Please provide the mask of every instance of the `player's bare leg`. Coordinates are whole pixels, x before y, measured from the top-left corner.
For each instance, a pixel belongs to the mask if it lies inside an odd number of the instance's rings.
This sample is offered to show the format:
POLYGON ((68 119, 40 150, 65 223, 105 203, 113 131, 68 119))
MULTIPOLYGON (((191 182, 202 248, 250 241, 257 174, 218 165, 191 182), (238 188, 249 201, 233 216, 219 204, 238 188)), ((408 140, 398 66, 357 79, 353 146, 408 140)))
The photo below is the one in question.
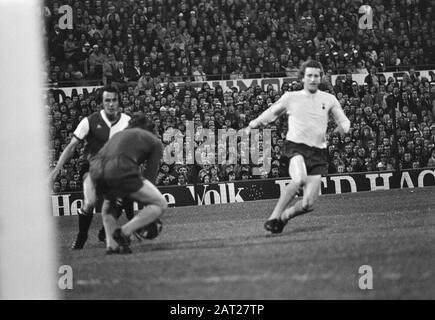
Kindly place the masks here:
POLYGON ((292 179, 285 189, 282 193, 272 213, 268 219, 265 224, 265 229, 274 233, 281 233, 285 225, 281 220, 281 216, 283 212, 292 201, 301 188, 305 186, 307 179, 307 175, 306 168, 303 156, 297 155, 291 158, 289 168, 289 172, 292 179))
MULTIPOLYGON (((122 214, 122 213, 125 209, 125 214, 128 220, 131 220, 134 216, 134 208, 133 201, 126 197, 121 199, 117 199, 116 206, 116 219, 118 220, 122 214)), ((98 233, 98 237, 99 241, 104 242, 106 241, 106 234, 104 226, 102 226, 98 233)))
POLYGON ((282 213, 299 191, 299 186, 296 182, 292 180, 285 187, 279 198, 277 203, 272 213, 268 219, 268 220, 279 219, 282 213))
POLYGON ((304 187, 307 178, 305 162, 301 155, 296 155, 291 159, 289 167, 289 173, 292 179, 288 185, 286 186, 279 199, 273 211, 268 220, 279 219, 282 213, 300 190, 300 188, 304 187))
POLYGON ((107 254, 117 250, 119 246, 112 236, 113 233, 117 227, 117 221, 115 216, 116 214, 116 201, 112 200, 104 199, 102 207, 102 218, 105 231, 106 235, 106 242, 107 254))
POLYGON ((143 204, 144 206, 137 214, 132 220, 122 226, 121 230, 124 235, 129 236, 142 227, 147 225, 153 222, 161 216, 167 207, 167 203, 165 199, 158 189, 148 180, 144 179, 142 188, 135 192, 129 195, 129 197, 139 203, 143 204))
POLYGON ((303 189, 304 194, 302 199, 298 201, 292 206, 288 208, 283 212, 281 216, 281 220, 286 223, 291 219, 295 217, 309 212, 313 210, 313 206, 318 198, 320 190, 321 182, 321 175, 315 175, 311 176, 307 176, 307 181, 303 189))
POLYGON ((94 183, 90 177, 91 176, 87 173, 86 172, 85 177, 83 183, 84 203, 82 209, 86 212, 93 212, 97 199, 96 191, 94 183))
POLYGON ((80 208, 78 214, 79 228, 79 232, 75 240, 72 245, 72 249, 77 250, 82 249, 88 237, 88 233, 92 220, 93 216, 93 212, 97 198, 95 187, 93 182, 88 173, 84 174, 83 186, 84 202, 82 208, 80 208))

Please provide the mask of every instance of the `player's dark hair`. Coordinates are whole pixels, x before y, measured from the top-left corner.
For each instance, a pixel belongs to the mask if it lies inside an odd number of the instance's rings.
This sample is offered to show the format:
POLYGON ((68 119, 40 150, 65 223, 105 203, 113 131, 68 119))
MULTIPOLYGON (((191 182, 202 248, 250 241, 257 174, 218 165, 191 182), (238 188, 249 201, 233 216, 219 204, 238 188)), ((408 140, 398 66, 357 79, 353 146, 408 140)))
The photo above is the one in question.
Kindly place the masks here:
POLYGON ((136 128, 140 128, 144 130, 150 131, 150 132, 154 133, 154 124, 147 116, 143 115, 139 116, 132 117, 129 121, 129 123, 127 129, 136 128))
POLYGON ((300 68, 299 73, 300 78, 303 78, 305 74, 306 69, 309 68, 316 68, 320 69, 320 76, 323 77, 324 73, 323 67, 321 63, 315 60, 308 60, 302 64, 300 68))
POLYGON ((103 87, 99 89, 98 88, 98 93, 96 99, 97 104, 101 104, 103 100, 102 101, 103 94, 104 92, 115 93, 117 94, 119 103, 121 100, 121 98, 119 90, 115 87, 110 85, 107 85, 103 87))

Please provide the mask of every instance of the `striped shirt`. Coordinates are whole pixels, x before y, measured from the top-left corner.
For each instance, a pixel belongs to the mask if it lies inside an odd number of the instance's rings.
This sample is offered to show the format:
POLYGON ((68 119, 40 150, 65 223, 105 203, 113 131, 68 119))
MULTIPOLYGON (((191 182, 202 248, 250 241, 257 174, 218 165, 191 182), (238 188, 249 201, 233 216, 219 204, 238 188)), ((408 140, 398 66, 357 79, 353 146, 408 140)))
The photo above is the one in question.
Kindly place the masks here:
POLYGON ((96 155, 103 146, 114 134, 123 130, 127 127, 130 119, 128 115, 121 113, 120 117, 117 122, 111 123, 103 110, 92 114, 81 121, 74 132, 74 136, 81 141, 86 140, 85 149, 85 153, 89 159, 90 158, 96 155))

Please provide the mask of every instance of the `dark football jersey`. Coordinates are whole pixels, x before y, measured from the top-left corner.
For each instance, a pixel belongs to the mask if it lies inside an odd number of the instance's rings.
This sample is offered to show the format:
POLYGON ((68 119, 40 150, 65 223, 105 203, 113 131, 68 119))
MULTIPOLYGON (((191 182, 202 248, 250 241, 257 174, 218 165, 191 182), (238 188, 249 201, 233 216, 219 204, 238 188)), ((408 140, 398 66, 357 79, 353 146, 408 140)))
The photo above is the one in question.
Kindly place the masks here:
POLYGON ((152 182, 156 181, 160 160, 163 153, 163 148, 159 139, 152 133, 139 128, 132 128, 120 132, 114 135, 105 145, 97 155, 102 159, 102 162, 116 157, 123 156, 133 160, 138 166, 146 161, 146 169, 143 175, 145 178, 152 182))

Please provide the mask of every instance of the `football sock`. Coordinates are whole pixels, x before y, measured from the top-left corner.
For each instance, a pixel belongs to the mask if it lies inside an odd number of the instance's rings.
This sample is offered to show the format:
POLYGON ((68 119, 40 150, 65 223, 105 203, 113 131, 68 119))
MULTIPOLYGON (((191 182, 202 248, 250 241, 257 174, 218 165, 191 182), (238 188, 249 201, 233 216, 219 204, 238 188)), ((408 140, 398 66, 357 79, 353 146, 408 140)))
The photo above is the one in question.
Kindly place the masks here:
POLYGON ((118 220, 119 218, 122 214, 123 209, 123 205, 121 204, 117 204, 116 207, 116 219, 118 220))
POLYGON ((134 212, 133 201, 129 199, 124 198, 123 200, 124 204, 124 208, 126 215, 127 219, 131 221, 134 216, 134 212))
POLYGON ((134 214, 133 201, 127 198, 123 198, 122 201, 117 203, 116 208, 116 215, 117 219, 121 216, 124 209, 126 216, 128 220, 131 220, 134 216, 134 214))
POLYGON ((129 236, 135 231, 140 228, 149 224, 156 220, 162 213, 162 208, 156 205, 147 205, 139 211, 137 215, 132 218, 132 220, 122 226, 121 230, 125 235, 129 236))
POLYGON ((79 234, 83 235, 87 235, 92 221, 93 215, 92 210, 91 213, 87 212, 82 209, 79 209, 79 213, 78 217, 79 223, 79 234))

